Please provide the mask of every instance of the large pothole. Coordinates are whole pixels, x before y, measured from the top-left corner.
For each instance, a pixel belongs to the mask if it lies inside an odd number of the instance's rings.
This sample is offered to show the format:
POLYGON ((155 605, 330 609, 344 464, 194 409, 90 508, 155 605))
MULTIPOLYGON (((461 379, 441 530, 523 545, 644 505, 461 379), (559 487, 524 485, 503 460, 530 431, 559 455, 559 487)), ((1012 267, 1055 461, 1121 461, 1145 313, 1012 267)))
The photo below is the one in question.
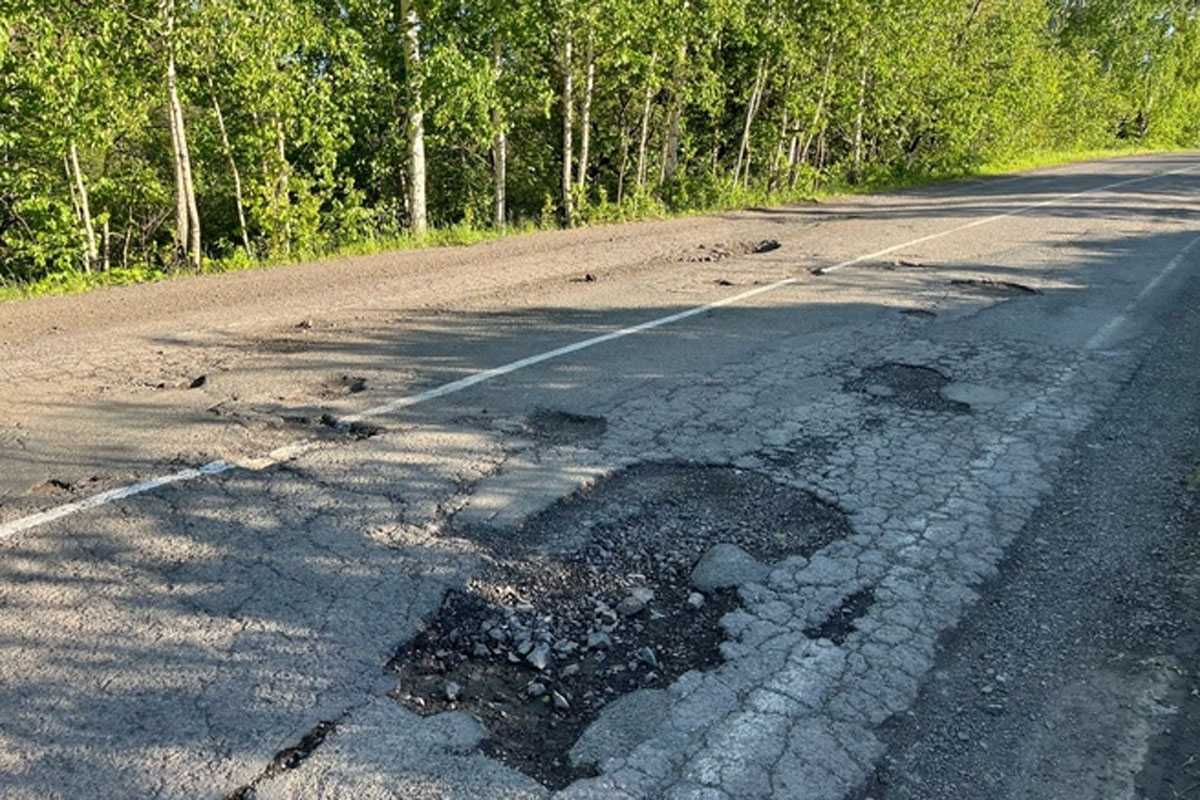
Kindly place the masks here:
POLYGON ((846 389, 865 394, 878 402, 885 402, 908 408, 934 412, 955 413, 968 413, 971 407, 966 403, 946 398, 942 391, 951 381, 945 374, 931 367, 893 362, 864 368, 859 377, 846 382, 846 389))
POLYGON ((807 493, 775 482, 759 473, 718 466, 651 464, 632 467, 553 505, 516 534, 475 533, 493 554, 485 571, 462 592, 451 593, 427 629, 398 653, 391 665, 400 678, 394 697, 421 715, 461 708, 479 717, 489 732, 485 752, 555 789, 589 772, 588 766, 573 766, 567 755, 582 733, 608 704, 637 690, 666 686, 686 671, 711 668, 720 662, 721 617, 738 603, 734 590, 712 590, 706 597, 690 586, 690 573, 700 557, 717 543, 735 543, 762 561, 771 562, 793 554, 808 555, 851 532, 842 512, 807 493))

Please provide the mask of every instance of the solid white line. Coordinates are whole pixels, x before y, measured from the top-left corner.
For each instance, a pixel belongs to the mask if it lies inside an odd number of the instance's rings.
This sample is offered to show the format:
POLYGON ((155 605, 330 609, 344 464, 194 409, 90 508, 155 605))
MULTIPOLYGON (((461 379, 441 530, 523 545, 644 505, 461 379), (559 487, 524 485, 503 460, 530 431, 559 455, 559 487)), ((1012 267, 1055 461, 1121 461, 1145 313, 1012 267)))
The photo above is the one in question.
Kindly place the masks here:
MULTIPOLYGON (((690 309, 590 338, 493 368, 341 418, 348 424, 380 416, 461 391, 529 367, 605 343, 671 324, 798 283, 801 278, 791 277, 690 309)), ((64 517, 172 484, 225 473, 242 465, 218 460, 204 465, 107 491, 0 525, 0 540, 64 517)), ((874 260, 912 246, 935 240, 1021 214, 1031 210, 1062 203, 1083 196, 1138 183, 1190 172, 1200 167, 1196 166, 1122 180, 1084 191, 1060 195, 977 220, 822 268, 821 272, 826 273, 874 260)), ((247 462, 253 469, 262 469, 296 457, 317 447, 319 442, 303 441, 276 449, 263 458, 247 462)), ((1138 299, 1150 290, 1146 288, 1138 299)))
POLYGON ((1200 235, 1190 241, 1180 252, 1176 254, 1156 276, 1114 317, 1092 335, 1086 343, 1085 348, 1089 350, 1095 350, 1106 346, 1111 338, 1122 326, 1128 322, 1137 305, 1158 288, 1161 283, 1183 264, 1185 259, 1190 252, 1200 244, 1200 235))

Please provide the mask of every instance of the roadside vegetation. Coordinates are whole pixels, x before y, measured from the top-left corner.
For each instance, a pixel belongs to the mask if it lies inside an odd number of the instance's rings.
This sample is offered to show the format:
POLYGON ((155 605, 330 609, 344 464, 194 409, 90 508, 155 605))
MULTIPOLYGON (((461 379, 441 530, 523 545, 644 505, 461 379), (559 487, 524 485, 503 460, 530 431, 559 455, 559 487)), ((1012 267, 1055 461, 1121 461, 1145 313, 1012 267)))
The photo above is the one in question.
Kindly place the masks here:
POLYGON ((515 230, 596 223, 797 200, 815 195, 1030 166, 1099 153, 1200 146, 1200 6, 1193 0, 673 0, 88 0, 0 0, 0 298, 150 280, 181 271, 220 271, 329 255, 477 241, 515 230))

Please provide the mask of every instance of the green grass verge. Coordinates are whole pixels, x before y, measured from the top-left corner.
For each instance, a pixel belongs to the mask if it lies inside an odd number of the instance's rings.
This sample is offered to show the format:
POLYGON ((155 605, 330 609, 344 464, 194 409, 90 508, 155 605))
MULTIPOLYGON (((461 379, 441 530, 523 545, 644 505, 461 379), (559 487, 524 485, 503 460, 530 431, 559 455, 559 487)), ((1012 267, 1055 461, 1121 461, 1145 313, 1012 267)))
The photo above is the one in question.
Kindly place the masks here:
MULTIPOLYGON (((898 179, 890 177, 869 181, 858 185, 836 184, 823 187, 817 192, 774 192, 736 187, 724 193, 718 201, 678 210, 670 210, 654 200, 622 207, 611 204, 592 208, 584 225, 596 225, 652 219, 682 218, 762 206, 828 201, 841 197, 890 191, 981 177, 1004 175, 1087 161, 1167 152, 1171 150, 1147 148, 1128 148, 1103 150, 1045 152, 985 165, 979 168, 960 172, 898 179)), ((470 245, 531 232, 539 228, 531 224, 500 230, 460 224, 432 230, 425 235, 367 239, 321 252, 297 253, 285 258, 253 259, 244 254, 224 259, 211 259, 205 263, 204 275, 291 265, 318 260, 439 247, 470 245)), ((86 273, 82 272, 57 273, 33 282, 0 281, 0 302, 52 295, 74 294, 101 288, 191 277, 194 273, 135 268, 86 273)))

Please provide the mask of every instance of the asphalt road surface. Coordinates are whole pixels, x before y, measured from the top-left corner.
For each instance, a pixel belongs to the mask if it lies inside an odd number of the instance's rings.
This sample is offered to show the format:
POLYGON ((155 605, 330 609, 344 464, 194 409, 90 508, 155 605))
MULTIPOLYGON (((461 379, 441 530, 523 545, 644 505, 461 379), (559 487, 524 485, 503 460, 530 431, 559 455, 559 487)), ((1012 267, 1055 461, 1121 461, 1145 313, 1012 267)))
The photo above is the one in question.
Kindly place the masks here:
POLYGON ((1200 154, 1115 160, 817 205, 526 236, 474 247, 353 259, 0 305, 0 798, 595 798, 887 800, 906 798, 1200 798, 1200 154))

